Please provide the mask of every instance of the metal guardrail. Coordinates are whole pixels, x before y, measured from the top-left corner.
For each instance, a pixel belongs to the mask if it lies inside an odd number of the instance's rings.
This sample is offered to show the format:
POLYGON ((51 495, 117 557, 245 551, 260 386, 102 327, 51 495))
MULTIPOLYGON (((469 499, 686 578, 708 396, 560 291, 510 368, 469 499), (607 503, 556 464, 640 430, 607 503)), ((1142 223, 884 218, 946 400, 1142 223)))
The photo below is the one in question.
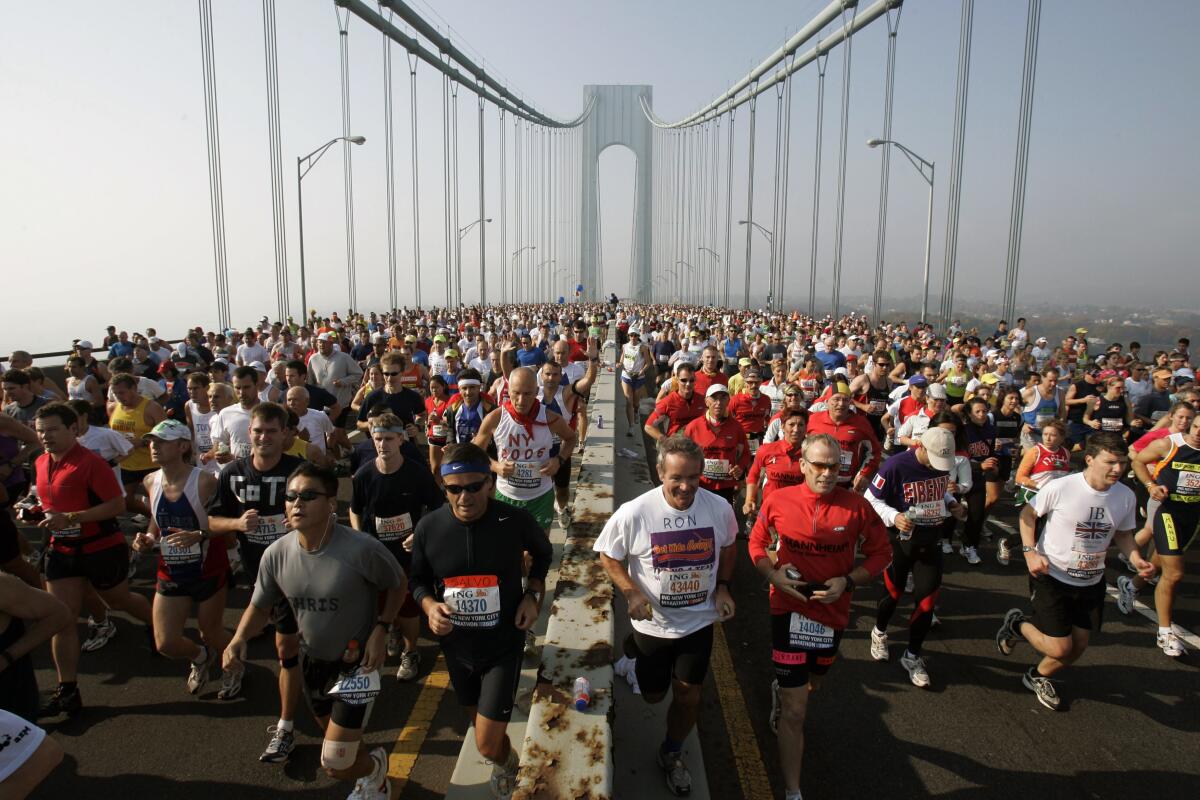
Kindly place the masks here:
MULTIPOLYGON (((589 408, 592 420, 576 486, 573 521, 564 547, 542 653, 542 662, 527 722, 515 800, 606 800, 612 796, 613 758, 611 719, 612 706, 614 625, 612 613, 613 588, 592 546, 614 507, 616 373, 605 368, 595 386, 589 408), (577 711, 573 703, 573 683, 580 675, 590 681, 592 705, 585 711, 577 711), (596 418, 603 417, 603 428, 595 425, 596 418)), ((615 349, 605 349, 605 362, 616 364, 615 349)), ((610 329, 610 340, 615 338, 615 329, 610 329)))

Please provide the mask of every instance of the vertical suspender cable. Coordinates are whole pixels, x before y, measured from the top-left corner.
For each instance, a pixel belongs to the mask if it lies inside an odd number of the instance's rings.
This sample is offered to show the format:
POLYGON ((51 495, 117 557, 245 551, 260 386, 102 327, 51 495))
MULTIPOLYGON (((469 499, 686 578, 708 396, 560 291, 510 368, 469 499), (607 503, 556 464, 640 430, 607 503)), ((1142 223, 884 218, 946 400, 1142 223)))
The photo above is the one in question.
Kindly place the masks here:
MULTIPOLYGON (((451 239, 452 233, 451 226, 452 220, 450 210, 451 197, 450 192, 450 129, 449 106, 449 78, 443 73, 442 114, 443 146, 443 185, 444 259, 445 308, 452 306, 452 274, 451 239)), ((446 61, 446 56, 442 53, 441 57, 446 61)))
POLYGON ((730 298, 731 248, 732 234, 732 186, 735 122, 735 109, 730 107, 727 146, 725 191, 726 209, 725 242, 723 262, 723 268, 724 278, 721 303, 723 307, 729 308, 730 298))
MULTIPOLYGON (((478 97, 478 129, 479 213, 480 245, 479 250, 480 304, 485 306, 487 301, 485 263, 486 222, 482 221, 485 216, 485 173, 484 130, 484 100, 481 92, 478 97)), ((482 80, 479 85, 482 91, 482 80)))
MULTIPOLYGON (((385 155, 386 212, 387 218, 388 270, 389 297, 390 307, 395 310, 399 305, 396 269, 395 177, 394 166, 394 137, 392 93, 391 40, 385 33, 382 38, 383 51, 385 155)), ((385 13, 390 24, 392 11, 381 6, 381 13, 385 13)))
POLYGON ((458 96, 459 84, 452 81, 451 86, 452 192, 453 201, 452 212, 452 255, 453 259, 452 282, 452 297, 455 308, 462 304, 462 279, 460 221, 460 199, 459 160, 458 96))
POLYGON ((840 295, 844 233, 845 187, 849 114, 849 104, 853 24, 857 11, 857 5, 849 9, 843 5, 842 17, 845 34, 843 45, 840 148, 838 174, 837 214, 835 224, 835 244, 833 278, 832 314, 835 320, 840 316, 840 295))
POLYGON ((350 96, 348 42, 348 27, 350 12, 335 6, 334 10, 339 29, 339 42, 343 136, 342 146, 343 156, 346 237, 348 310, 354 309, 357 305, 353 189, 352 144, 347 140, 351 136, 350 121, 350 96))
MULTIPOLYGON (((746 222, 746 240, 745 279, 743 308, 750 308, 750 288, 751 274, 753 205, 754 193, 754 167, 756 110, 757 96, 755 93, 749 101, 750 111, 748 169, 747 203, 746 222)), ((750 91, 757 92, 757 80, 750 91)))
POLYGON ((507 252, 505 258, 509 258, 513 274, 509 277, 513 284, 512 300, 519 303, 522 298, 520 276, 520 249, 524 247, 523 210, 523 153, 522 120, 515 114, 513 118, 514 136, 514 246, 515 253, 511 258, 507 252))
POLYGON ((785 108, 783 178, 782 202, 779 227, 776 229, 775 238, 778 248, 777 310, 783 311, 784 306, 784 287, 786 271, 786 249, 788 225, 788 207, 790 180, 790 131, 791 127, 793 90, 795 79, 790 69, 795 57, 794 53, 789 56, 788 63, 789 73, 786 81, 787 89, 785 108))
POLYGON ((418 308, 422 307, 420 248, 420 217, 419 210, 421 202, 419 190, 419 178, 416 68, 418 61, 414 54, 409 53, 408 58, 410 75, 411 159, 412 181, 413 239, 413 262, 415 297, 415 303, 418 308))
MULTIPOLYGON (((876 251, 876 265, 871 321, 877 325, 881 317, 886 239, 886 229, 890 167, 891 145, 887 143, 882 149, 876 251)), ((888 48, 886 64, 882 138, 886 141, 890 141, 892 124, 897 32, 901 6, 887 9, 886 16, 888 28, 888 48)))
POLYGON ((974 0, 963 0, 960 27, 952 149, 950 164, 949 191, 940 318, 944 330, 952 323, 954 288, 961 193, 962 174, 969 81, 970 60, 973 26, 973 10, 974 0))
POLYGON ((508 264, 507 245, 507 174, 505 111, 502 107, 498 109, 499 167, 500 225, 500 302, 505 303, 509 301, 510 294, 507 282, 508 278, 507 273, 508 264))
POLYGON ((268 133, 270 160, 274 246, 278 314, 277 319, 283 321, 290 311, 286 250, 286 238, 282 163, 280 132, 279 83, 274 0, 263 0, 263 24, 268 120, 268 133))
POLYGON ((775 116, 776 127, 775 138, 773 200, 771 230, 769 240, 770 252, 768 262, 769 270, 767 308, 772 309, 776 300, 776 276, 777 260, 776 237, 779 227, 779 218, 781 199, 781 181, 783 177, 782 160, 783 126, 783 99, 786 86, 786 81, 775 84, 776 103, 775 116))
POLYGON ((205 102, 206 133, 210 192, 210 214, 213 236, 214 272, 216 285, 218 322, 222 329, 230 327, 231 322, 225 240, 218 107, 215 74, 215 55, 213 43, 211 0, 199 0, 202 60, 202 74, 205 102))
POLYGON ((1040 22, 1041 0, 1029 0, 1018 133, 1018 144, 1014 172, 1013 195, 1008 246, 1005 296, 1003 313, 1005 319, 1011 319, 1015 314, 1018 275, 1028 163, 1029 145, 1040 22))
POLYGON ((815 316, 815 304, 820 212, 822 160, 824 88, 828 51, 819 54, 816 60, 817 70, 817 103, 815 119, 815 145, 812 234, 811 238, 808 313, 810 317, 815 316))

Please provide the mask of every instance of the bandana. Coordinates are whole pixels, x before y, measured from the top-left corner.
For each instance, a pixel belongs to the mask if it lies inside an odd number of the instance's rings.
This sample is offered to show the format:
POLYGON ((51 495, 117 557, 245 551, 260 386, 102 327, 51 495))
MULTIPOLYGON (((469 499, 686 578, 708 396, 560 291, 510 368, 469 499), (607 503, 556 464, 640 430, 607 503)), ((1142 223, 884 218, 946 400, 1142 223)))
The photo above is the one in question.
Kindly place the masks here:
POLYGON ((481 381, 471 378, 467 378, 465 379, 458 379, 457 385, 460 387, 476 386, 477 387, 481 385, 481 381))
POLYGON ((537 424, 545 425, 546 423, 537 421, 538 413, 541 407, 540 402, 535 398, 527 415, 523 415, 518 412, 513 405, 510 399, 506 399, 504 403, 504 408, 512 418, 515 421, 524 427, 529 436, 534 436, 534 426, 537 424))
POLYGON ((371 426, 371 434, 390 432, 405 435, 407 432, 403 426, 371 426))

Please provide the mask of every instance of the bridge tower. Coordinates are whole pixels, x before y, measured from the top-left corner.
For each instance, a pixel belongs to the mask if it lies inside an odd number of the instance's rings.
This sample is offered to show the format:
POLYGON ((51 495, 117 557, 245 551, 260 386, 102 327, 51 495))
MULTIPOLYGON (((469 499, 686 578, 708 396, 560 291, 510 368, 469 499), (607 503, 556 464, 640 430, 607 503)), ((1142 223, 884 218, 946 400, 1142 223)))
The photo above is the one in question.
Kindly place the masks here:
POLYGON ((646 301, 650 299, 652 239, 650 211, 653 199, 653 153, 652 126, 641 107, 640 98, 645 98, 647 107, 652 107, 652 87, 647 85, 586 85, 584 89, 584 107, 594 103, 590 113, 582 123, 581 240, 580 281, 584 287, 584 297, 589 300, 605 296, 609 288, 598 286, 599 232, 598 160, 602 151, 613 145, 623 145, 632 150, 636 158, 635 188, 634 281, 631 293, 637 300, 646 301))

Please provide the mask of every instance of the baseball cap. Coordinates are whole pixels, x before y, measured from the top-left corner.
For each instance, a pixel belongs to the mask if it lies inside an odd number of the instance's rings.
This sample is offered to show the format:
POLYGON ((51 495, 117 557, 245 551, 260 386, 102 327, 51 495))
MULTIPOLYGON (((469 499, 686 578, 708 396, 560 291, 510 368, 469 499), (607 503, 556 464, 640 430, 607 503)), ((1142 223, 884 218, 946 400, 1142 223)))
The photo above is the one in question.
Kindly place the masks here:
POLYGON ((222 357, 217 357, 212 361, 212 366, 219 365, 229 367, 229 361, 222 357))
POLYGON ((955 445, 954 434, 947 429, 939 427, 931 427, 921 434, 920 441, 922 446, 925 450, 933 468, 941 471, 948 472, 955 466, 955 445))
POLYGON ((190 440, 192 436, 191 432, 187 425, 177 420, 169 419, 158 423, 153 429, 142 437, 143 441, 152 438, 156 438, 163 441, 190 440))
POLYGON ((718 394, 723 393, 728 395, 729 391, 726 385, 718 383, 714 383, 708 387, 705 394, 706 398, 718 394))
POLYGON ((795 384, 788 384, 784 391, 784 395, 793 395, 802 394, 803 392, 802 388, 795 384))
POLYGON ((255 360, 248 365, 260 373, 265 373, 269 371, 266 366, 260 361, 255 360))
POLYGON ((81 349, 93 349, 93 345, 91 341, 87 340, 81 340, 77 342, 76 346, 81 349))
POLYGON ((1038 337, 1034 342, 1040 344, 1044 344, 1048 343, 1048 339, 1045 337, 1038 337))
POLYGON ((444 335, 439 333, 433 337, 433 342, 447 342, 447 337, 444 335))
POLYGON ((446 358, 459 358, 459 352, 455 349, 452 348, 447 350, 444 354, 446 358))
POLYGON ((932 399, 939 399, 943 400, 947 399, 947 393, 945 387, 941 384, 936 383, 928 386, 928 396, 932 399))
POLYGON ((386 340, 384 334, 377 332, 371 336, 371 342, 381 342, 386 340))
POLYGON ((321 332, 317 337, 318 341, 331 341, 333 337, 330 332, 321 332))
POLYGON ((412 334, 404 336, 404 341, 407 343, 416 343, 416 337, 412 334))
POLYGON ((738 363, 739 367, 744 366, 750 366, 753 362, 749 357, 744 357, 739 359, 738 363))
POLYGON ((908 385, 913 386, 921 386, 923 387, 928 386, 928 382, 924 375, 919 374, 915 374, 908 379, 908 385))
POLYGON ((1088 333, 1088 329, 1084 327, 1080 327, 1075 330, 1076 335, 1085 335, 1088 333))

